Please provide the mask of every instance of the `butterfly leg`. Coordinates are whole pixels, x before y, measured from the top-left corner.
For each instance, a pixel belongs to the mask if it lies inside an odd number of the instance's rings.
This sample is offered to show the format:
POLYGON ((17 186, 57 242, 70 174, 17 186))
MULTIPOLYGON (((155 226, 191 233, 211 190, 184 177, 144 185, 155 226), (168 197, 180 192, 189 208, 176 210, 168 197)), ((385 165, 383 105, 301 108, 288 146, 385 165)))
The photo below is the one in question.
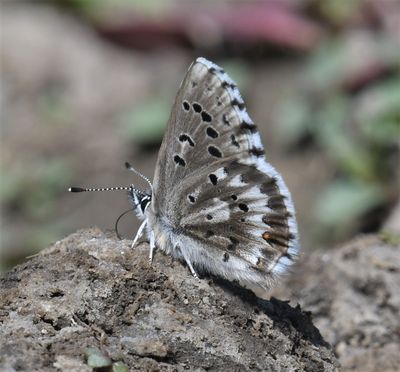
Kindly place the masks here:
POLYGON ((175 249, 179 251, 182 255, 185 261, 191 272, 191 273, 195 279, 200 280, 192 265, 190 261, 186 256, 183 251, 182 251, 178 245, 176 245, 175 249))
POLYGON ((132 243, 131 248, 133 248, 136 243, 141 236, 145 227, 147 223, 147 220, 145 220, 140 226, 134 239, 132 243))
POLYGON ((155 245, 155 240, 154 233, 152 230, 150 233, 150 244, 149 259, 149 263, 152 263, 153 257, 153 253, 156 246, 155 245))
POLYGON ((189 260, 185 259, 186 263, 188 266, 194 278, 200 281, 200 280, 192 265, 189 260))

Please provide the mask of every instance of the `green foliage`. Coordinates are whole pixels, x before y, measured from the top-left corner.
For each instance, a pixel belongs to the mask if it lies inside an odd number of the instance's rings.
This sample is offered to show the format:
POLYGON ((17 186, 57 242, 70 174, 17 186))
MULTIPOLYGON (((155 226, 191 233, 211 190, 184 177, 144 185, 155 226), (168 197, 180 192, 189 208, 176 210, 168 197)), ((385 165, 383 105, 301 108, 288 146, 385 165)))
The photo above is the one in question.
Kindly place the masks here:
POLYGON ((166 126, 168 118, 170 114, 171 106, 165 97, 162 97, 153 99, 143 104, 139 107, 125 114, 122 120, 122 134, 135 143, 144 146, 152 146, 161 143, 166 126))
POLYGON ((386 230, 382 230, 379 234, 379 237, 386 243, 395 247, 399 248, 400 246, 400 234, 393 231, 386 230))
POLYGON ((72 6, 89 17, 95 18, 112 13, 118 13, 123 14, 127 12, 134 12, 140 10, 140 13, 150 15, 159 14, 171 4, 163 0, 112 0, 114 1, 106 0, 73 0, 67 4, 72 6))
POLYGON ((62 192, 64 192, 65 186, 71 178, 71 171, 69 165, 61 159, 53 159, 47 162, 41 161, 30 165, 32 171, 28 173, 21 167, 16 166, 12 168, 2 170, 2 186, 0 189, 0 194, 3 206, 11 210, 15 209, 19 210, 21 214, 31 218, 44 218, 49 216, 54 209, 57 196, 62 192))
POLYGON ((315 213, 315 220, 319 222, 319 227, 323 233, 329 232, 330 238, 333 240, 341 238, 343 235, 348 234, 358 227, 358 223, 360 216, 375 207, 379 206, 383 200, 383 196, 379 185, 371 185, 366 183, 354 182, 345 179, 332 182, 321 195, 315 213))
POLYGON ((326 155, 336 169, 336 177, 322 194, 314 212, 315 224, 324 236, 334 240, 344 238, 360 226, 363 216, 377 207, 387 204, 398 186, 399 175, 400 103, 400 51, 391 43, 389 38, 374 34, 352 35, 345 34, 329 39, 313 52, 305 68, 304 76, 303 93, 297 92, 279 113, 281 134, 291 145, 305 138, 312 138, 318 150, 326 155), (374 75, 367 75, 376 68, 380 71, 386 71, 384 78, 377 79, 374 75))

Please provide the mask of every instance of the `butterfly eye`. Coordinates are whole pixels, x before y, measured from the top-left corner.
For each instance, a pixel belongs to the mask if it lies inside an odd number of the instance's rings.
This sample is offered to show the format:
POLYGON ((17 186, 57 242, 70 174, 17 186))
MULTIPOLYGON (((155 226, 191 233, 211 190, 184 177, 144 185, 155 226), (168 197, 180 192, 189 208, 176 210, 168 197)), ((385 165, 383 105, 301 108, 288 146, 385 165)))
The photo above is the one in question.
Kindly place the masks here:
POLYGON ((149 196, 146 196, 142 198, 140 202, 140 207, 143 213, 145 212, 145 210, 151 199, 149 196))

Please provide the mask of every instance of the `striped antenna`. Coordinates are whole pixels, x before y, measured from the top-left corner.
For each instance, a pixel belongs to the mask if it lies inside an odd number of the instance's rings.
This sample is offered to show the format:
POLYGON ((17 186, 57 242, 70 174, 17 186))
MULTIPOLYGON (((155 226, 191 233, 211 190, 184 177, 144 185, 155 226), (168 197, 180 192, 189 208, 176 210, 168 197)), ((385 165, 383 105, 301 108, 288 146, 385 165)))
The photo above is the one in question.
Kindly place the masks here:
POLYGON ((126 162, 125 161, 125 166, 127 169, 132 171, 146 181, 149 185, 151 190, 153 190, 152 185, 149 179, 145 176, 136 170, 130 163, 126 162))
POLYGON ((115 187, 95 188, 89 188, 75 187, 71 187, 67 190, 70 192, 75 192, 73 193, 82 192, 102 191, 128 191, 132 189, 132 186, 127 186, 129 187, 115 187))

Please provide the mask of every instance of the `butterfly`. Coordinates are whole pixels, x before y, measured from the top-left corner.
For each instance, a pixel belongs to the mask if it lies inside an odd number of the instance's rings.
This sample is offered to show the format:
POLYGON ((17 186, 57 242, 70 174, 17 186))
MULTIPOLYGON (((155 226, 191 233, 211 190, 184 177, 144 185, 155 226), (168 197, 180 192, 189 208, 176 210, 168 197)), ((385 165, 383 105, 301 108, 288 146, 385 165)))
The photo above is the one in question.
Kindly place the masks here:
MULTIPOLYGON (((231 281, 237 281, 242 284, 268 289, 279 275, 286 271, 287 267, 293 263, 299 251, 299 245, 296 218, 291 196, 280 174, 265 160, 264 151, 257 128, 247 113, 244 102, 235 83, 222 68, 204 58, 200 57, 192 63, 178 91, 159 152, 153 183, 141 175, 149 184, 149 191, 140 191, 132 185, 128 187, 93 189, 73 188, 69 191, 89 191, 119 189, 127 189, 137 215, 142 221, 132 245, 145 233, 150 243, 149 258, 151 262, 156 248, 186 263, 193 276, 198 279, 197 270, 211 273, 231 281)), ((140 175, 133 167, 126 163, 128 168, 140 175)))

